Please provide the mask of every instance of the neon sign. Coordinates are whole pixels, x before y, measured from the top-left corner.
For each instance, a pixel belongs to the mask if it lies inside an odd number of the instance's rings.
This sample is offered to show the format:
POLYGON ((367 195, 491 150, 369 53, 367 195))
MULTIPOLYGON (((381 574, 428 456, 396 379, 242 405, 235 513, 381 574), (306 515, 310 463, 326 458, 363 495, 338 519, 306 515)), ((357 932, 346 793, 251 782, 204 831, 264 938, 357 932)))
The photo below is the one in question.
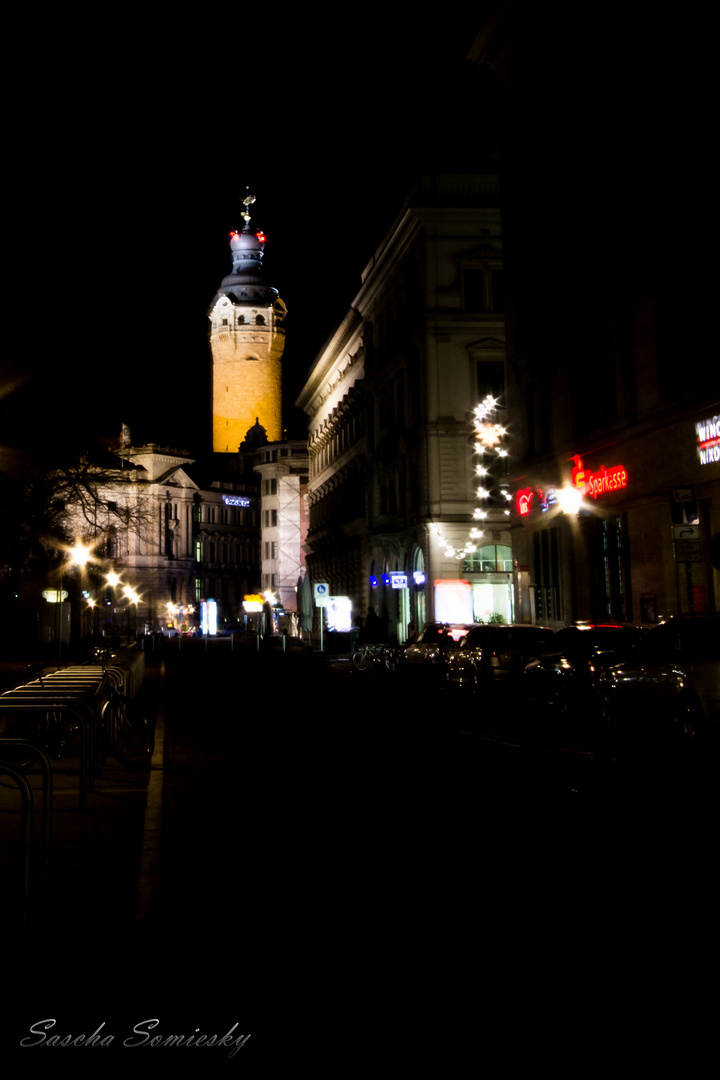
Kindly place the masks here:
POLYGON ((519 515, 523 517, 528 516, 533 508, 534 510, 533 499, 537 498, 537 506, 541 512, 546 513, 548 509, 556 504, 557 500, 557 496, 556 489, 552 487, 545 489, 545 492, 540 488, 527 487, 516 492, 515 497, 516 509, 519 515))
POLYGON ((530 505, 535 493, 530 487, 516 491, 516 506, 518 513, 522 516, 528 515, 530 511, 530 505))
POLYGON ((251 504, 251 500, 246 497, 222 495, 223 501, 226 505, 230 506, 249 507, 251 504))
POLYGON ((582 459, 578 454, 571 459, 576 463, 571 473, 572 484, 584 495, 589 495, 596 499, 600 495, 626 488, 628 483, 628 475, 624 466, 618 465, 607 468, 602 464, 600 470, 594 473, 585 469, 582 459))
POLYGON ((720 462, 720 416, 716 415, 710 419, 698 422, 695 426, 697 437, 698 454, 701 464, 710 464, 714 462, 720 462))

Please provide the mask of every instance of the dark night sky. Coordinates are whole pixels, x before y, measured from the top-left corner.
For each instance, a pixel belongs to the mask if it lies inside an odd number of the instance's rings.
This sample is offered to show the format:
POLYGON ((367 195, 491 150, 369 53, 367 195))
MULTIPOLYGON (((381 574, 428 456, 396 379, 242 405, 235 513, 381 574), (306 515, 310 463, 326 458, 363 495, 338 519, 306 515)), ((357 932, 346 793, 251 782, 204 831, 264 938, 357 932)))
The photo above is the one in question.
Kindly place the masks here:
MULTIPOLYGON (((359 284, 361 273, 419 169, 473 162, 477 154, 453 138, 470 98, 462 90, 475 69, 464 59, 477 27, 406 27, 400 18, 336 38, 328 28, 277 23, 252 40, 249 32, 193 42, 184 34, 168 38, 166 50, 134 45, 128 53, 117 43, 67 65, 51 57, 47 65, 19 66, 10 133, 12 192, 5 232, 6 265, 11 270, 3 322, 4 371, 31 377, 5 421, 23 418, 19 437, 27 437, 26 415, 43 415, 42 429, 52 442, 91 432, 114 434, 123 419, 132 425, 134 441, 153 440, 203 451, 209 436, 209 359, 206 312, 221 279, 231 268, 227 233, 241 225, 241 200, 248 185, 257 198, 253 221, 269 235, 264 264, 289 309, 284 370, 287 400, 293 401, 316 352, 347 308, 359 284)), ((285 418, 290 434, 303 434, 301 419, 290 406, 285 418)))
MULTIPOLYGON (((25 388, 0 400, 6 443, 26 440, 36 424, 52 444, 91 434, 115 434, 122 419, 131 424, 135 442, 151 440, 203 452, 209 445, 209 360, 205 312, 230 264, 228 233, 241 224, 241 201, 247 185, 257 197, 253 221, 267 232, 266 271, 289 308, 284 369, 286 400, 292 403, 316 352, 348 308, 364 266, 387 229, 417 173, 425 169, 473 169, 483 162, 483 118, 478 109, 478 69, 464 58, 492 3, 476 5, 470 21, 435 14, 432 22, 409 25, 406 18, 372 6, 341 30, 310 15, 222 27, 217 12, 207 27, 168 21, 156 27, 95 26, 92 47, 64 15, 60 28, 44 24, 8 36, 12 90, 4 137, 10 184, 5 200, 4 255, 9 280, 4 293, 2 382, 26 376, 25 388)), ((553 83, 544 100, 554 102, 552 113, 531 118, 545 156, 536 163, 541 190, 557 189, 562 171, 581 201, 596 162, 602 175, 622 186, 643 151, 629 134, 613 147, 618 120, 640 107, 655 118, 648 140, 671 167, 655 186, 675 193, 677 175, 688 168, 682 116, 663 109, 667 88, 679 83, 677 64, 645 31, 619 38, 605 5, 602 25, 589 13, 578 27, 578 4, 565 24, 562 3, 555 3, 557 28, 547 34, 556 51, 537 55, 536 75, 553 83), (572 141, 584 130, 585 154, 576 155, 572 141), (598 139, 586 128, 599 117, 598 139), (583 71, 588 51, 596 62, 583 71)), ((289 405, 284 416, 290 435, 303 435, 302 420, 289 405)))

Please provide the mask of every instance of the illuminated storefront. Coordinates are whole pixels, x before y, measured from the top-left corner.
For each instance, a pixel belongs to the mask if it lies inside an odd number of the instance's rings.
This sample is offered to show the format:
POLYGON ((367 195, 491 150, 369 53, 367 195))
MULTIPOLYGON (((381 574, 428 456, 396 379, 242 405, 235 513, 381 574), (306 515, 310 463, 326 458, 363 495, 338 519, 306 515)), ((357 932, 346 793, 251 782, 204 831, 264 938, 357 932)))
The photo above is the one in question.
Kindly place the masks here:
POLYGON ((704 419, 672 418, 661 432, 643 430, 597 448, 589 446, 565 455, 560 462, 545 462, 534 477, 526 474, 515 488, 513 505, 515 598, 522 620, 561 626, 574 620, 599 617, 645 625, 674 612, 718 609, 718 568, 711 559, 711 540, 718 532, 720 480, 720 425, 717 413, 709 411, 704 419))

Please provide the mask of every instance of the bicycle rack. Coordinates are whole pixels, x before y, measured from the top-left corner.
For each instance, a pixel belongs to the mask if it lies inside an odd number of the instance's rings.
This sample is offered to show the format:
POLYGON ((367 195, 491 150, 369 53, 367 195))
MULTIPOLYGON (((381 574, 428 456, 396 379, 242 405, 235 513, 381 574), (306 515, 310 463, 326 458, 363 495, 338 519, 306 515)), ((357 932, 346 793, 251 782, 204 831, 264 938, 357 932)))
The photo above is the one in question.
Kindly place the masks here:
POLYGON ((28 756, 40 765, 42 777, 42 815, 43 883, 46 890, 49 884, 50 872, 51 828, 52 812, 52 767, 47 754, 33 744, 22 739, 2 738, 0 742, 0 763, 12 768, 23 775, 28 771, 25 765, 16 759, 26 759, 28 756))
POLYGON ((0 774, 9 777, 17 786, 21 796, 22 806, 23 864, 23 929, 27 930, 29 915, 30 883, 32 832, 33 797, 31 787, 21 772, 0 761, 0 774))
MULTIPOLYGON (((79 773, 79 809, 87 810, 88 792, 94 789, 95 779, 103 763, 102 719, 104 710, 114 693, 131 698, 137 695, 144 679, 145 657, 139 649, 122 649, 121 655, 113 654, 106 663, 94 662, 38 672, 35 679, 0 694, 0 721, 8 713, 25 721, 40 722, 44 731, 50 731, 54 724, 76 721, 80 736, 79 773)), ((9 778, 20 793, 22 807, 23 929, 27 929, 29 916, 34 803, 33 789, 24 774, 34 765, 39 765, 42 776, 42 812, 43 882, 46 892, 50 881, 51 829, 53 802, 53 771, 49 757, 41 748, 23 738, 0 735, 0 774, 9 778)))
MULTIPOLYGON (((87 792, 94 787, 93 768, 98 745, 98 731, 100 720, 99 710, 86 700, 81 699, 78 695, 58 693, 38 693, 33 687, 17 688, 0 696, 0 712, 11 712, 29 719, 59 715, 76 717, 79 725, 81 741, 79 779, 79 805, 82 810, 87 809, 87 792)), ((0 739, 0 744, 5 740, 0 739)))

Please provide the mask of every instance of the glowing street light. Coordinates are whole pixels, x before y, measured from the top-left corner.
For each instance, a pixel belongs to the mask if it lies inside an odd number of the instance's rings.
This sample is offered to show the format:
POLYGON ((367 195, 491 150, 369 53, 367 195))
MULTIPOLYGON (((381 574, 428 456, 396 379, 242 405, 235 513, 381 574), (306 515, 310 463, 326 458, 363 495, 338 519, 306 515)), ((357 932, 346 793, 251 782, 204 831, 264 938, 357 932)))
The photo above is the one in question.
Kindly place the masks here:
POLYGON ((569 485, 565 485, 557 491, 557 497, 561 510, 570 517, 577 516, 582 506, 583 500, 583 493, 576 487, 569 485))

